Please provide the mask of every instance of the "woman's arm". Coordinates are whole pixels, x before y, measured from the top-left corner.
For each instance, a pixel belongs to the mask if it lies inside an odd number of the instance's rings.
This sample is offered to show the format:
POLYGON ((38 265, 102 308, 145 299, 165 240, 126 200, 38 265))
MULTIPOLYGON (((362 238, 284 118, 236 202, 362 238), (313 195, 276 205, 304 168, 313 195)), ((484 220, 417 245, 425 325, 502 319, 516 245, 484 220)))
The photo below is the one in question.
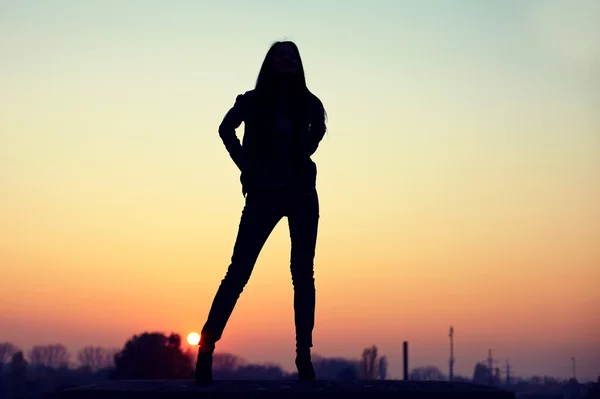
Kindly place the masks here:
POLYGON ((239 94, 233 106, 226 114, 218 129, 220 138, 221 138, 230 156, 238 168, 241 170, 243 169, 243 151, 241 143, 236 134, 236 130, 245 119, 244 104, 244 94, 239 94))
POLYGON ((326 130, 325 117, 325 113, 324 108, 320 100, 315 97, 314 105, 312 108, 310 120, 309 136, 307 148, 308 152, 308 156, 312 156, 316 151, 320 142, 324 136, 326 130))

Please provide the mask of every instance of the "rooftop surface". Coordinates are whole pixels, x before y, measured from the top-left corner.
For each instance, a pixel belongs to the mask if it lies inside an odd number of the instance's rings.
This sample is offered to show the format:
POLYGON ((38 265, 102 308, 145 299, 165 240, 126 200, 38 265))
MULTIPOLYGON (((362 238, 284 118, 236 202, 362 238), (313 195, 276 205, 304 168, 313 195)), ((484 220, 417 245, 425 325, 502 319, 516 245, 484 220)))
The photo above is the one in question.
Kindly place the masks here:
POLYGON ((64 399, 133 399, 150 398, 199 399, 229 397, 258 398, 294 398, 333 397, 356 398, 386 397, 393 398, 448 398, 515 399, 515 394, 496 388, 468 383, 460 383, 441 381, 429 381, 425 382, 389 380, 381 381, 318 381, 314 383, 302 383, 295 381, 215 381, 211 386, 197 386, 193 380, 127 380, 123 381, 112 381, 69 389, 63 392, 64 399))

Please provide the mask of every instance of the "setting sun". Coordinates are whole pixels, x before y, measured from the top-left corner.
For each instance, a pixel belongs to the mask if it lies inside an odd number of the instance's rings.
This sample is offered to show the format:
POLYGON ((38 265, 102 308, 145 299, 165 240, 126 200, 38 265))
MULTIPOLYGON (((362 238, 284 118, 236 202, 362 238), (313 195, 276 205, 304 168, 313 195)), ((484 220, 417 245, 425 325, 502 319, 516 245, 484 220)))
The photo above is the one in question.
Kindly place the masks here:
POLYGON ((187 342, 191 345, 198 345, 200 340, 200 336, 199 334, 195 332, 192 332, 188 334, 187 338, 187 342))

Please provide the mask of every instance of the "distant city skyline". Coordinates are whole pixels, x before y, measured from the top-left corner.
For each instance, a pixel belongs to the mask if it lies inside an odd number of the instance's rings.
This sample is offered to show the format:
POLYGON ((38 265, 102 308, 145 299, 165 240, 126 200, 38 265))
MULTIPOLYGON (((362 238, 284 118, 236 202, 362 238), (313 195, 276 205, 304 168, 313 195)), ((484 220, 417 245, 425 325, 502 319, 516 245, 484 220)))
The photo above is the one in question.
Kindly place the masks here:
MULTIPOLYGON (((272 42, 286 37, 297 42, 305 65, 308 85, 322 100, 329 115, 328 132, 315 155, 321 214, 315 269, 317 304, 314 353, 358 359, 363 348, 374 344, 389 357, 389 376, 402 376, 402 340, 411 342, 411 367, 431 364, 448 373, 448 327, 455 326, 455 375, 472 375, 476 361, 484 361, 490 348, 501 363, 509 359, 517 375, 571 376, 574 355, 580 379, 595 380, 600 372, 600 290, 600 61, 600 2, 591 0, 421 1, 382 0, 345 3, 331 0, 277 1, 266 0, 81 2, 76 0, 30 1, 0 2, 0 282, 0 338, 27 349, 36 344, 63 343, 73 351, 88 344, 119 348, 134 333, 145 331, 177 332, 183 336, 201 329, 211 301, 228 265, 243 203, 238 173, 217 134, 217 126, 238 95, 253 87, 263 57, 272 42)), ((288 227, 282 220, 266 244, 218 348, 253 361, 274 362, 292 371, 294 342, 288 227)))

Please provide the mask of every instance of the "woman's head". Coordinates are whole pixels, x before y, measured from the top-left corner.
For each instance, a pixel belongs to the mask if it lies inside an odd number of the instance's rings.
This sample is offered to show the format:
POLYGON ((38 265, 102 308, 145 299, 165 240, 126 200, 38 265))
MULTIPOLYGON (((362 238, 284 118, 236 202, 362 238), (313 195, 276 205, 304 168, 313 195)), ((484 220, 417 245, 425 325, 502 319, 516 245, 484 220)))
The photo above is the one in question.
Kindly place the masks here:
POLYGON ((262 92, 271 92, 279 81, 285 80, 292 84, 294 89, 299 91, 303 91, 307 90, 303 65, 298 48, 295 43, 288 41, 278 41, 273 44, 268 51, 262 64, 256 84, 256 89, 262 92))
POLYGON ((259 113, 264 113, 268 114, 276 100, 277 94, 276 95, 278 84, 285 83, 284 87, 289 90, 292 98, 292 104, 294 116, 304 120, 305 111, 309 106, 316 109, 316 114, 325 121, 326 117, 326 113, 320 101, 307 87, 302 60, 297 45, 291 41, 278 41, 273 44, 268 51, 263 62, 257 79, 255 88, 261 105, 259 113))
POLYGON ((301 67, 301 62, 297 46, 292 42, 281 42, 273 46, 273 53, 272 57, 273 70, 275 74, 289 75, 293 75, 298 72, 299 64, 301 67))

